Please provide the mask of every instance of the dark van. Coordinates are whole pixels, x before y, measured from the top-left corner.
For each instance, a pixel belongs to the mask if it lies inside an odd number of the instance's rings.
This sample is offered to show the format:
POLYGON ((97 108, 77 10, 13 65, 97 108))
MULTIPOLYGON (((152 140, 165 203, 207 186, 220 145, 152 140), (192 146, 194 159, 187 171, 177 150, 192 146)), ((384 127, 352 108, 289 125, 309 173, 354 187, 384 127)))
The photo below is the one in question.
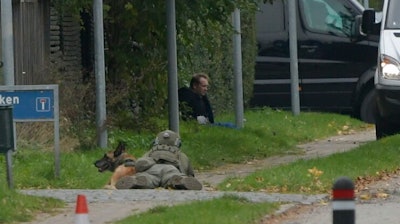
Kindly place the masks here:
MULTIPOLYGON (((378 35, 363 36, 360 32, 361 17, 364 9, 362 5, 355 0, 296 0, 298 51, 299 93, 301 110, 337 112, 342 113, 349 113, 362 120, 370 123, 374 123, 376 108, 374 85, 374 75, 377 62, 378 35)), ((254 94, 250 104, 254 107, 268 106, 274 108, 291 109, 291 91, 288 18, 288 0, 276 0, 272 3, 261 4, 256 18, 257 40, 259 49, 256 61, 256 71, 254 85, 254 94)))

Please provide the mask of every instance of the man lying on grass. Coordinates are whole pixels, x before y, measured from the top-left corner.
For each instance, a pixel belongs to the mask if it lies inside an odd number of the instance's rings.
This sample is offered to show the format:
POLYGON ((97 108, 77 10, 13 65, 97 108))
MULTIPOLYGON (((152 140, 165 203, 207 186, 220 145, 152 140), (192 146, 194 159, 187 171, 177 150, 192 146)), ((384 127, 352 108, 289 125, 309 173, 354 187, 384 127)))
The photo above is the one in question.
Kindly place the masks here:
POLYGON ((159 133, 156 138, 153 146, 149 152, 132 164, 136 169, 137 174, 130 176, 126 176, 120 179, 116 184, 116 189, 152 189, 160 187, 181 190, 202 190, 202 185, 194 176, 194 171, 187 156, 180 150, 181 143, 180 136, 176 133, 170 130, 166 130, 159 133))

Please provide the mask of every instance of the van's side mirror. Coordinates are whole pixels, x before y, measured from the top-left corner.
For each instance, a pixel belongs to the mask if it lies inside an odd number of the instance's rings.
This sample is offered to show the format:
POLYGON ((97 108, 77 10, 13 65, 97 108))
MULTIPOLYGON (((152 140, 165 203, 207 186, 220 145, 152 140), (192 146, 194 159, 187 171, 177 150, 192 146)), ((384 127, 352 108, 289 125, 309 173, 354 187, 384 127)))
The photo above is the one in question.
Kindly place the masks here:
POLYGON ((361 32, 364 34, 369 34, 373 33, 375 29, 373 28, 376 26, 374 26, 376 18, 375 17, 375 10, 373 9, 365 9, 362 16, 361 28, 361 32))

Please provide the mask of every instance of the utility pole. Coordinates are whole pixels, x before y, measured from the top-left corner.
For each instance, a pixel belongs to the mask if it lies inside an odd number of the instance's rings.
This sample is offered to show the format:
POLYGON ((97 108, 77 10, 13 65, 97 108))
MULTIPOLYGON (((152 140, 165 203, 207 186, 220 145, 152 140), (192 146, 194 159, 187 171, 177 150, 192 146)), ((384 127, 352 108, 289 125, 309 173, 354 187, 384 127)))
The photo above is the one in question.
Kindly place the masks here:
POLYGON ((105 71, 104 46, 104 40, 103 17, 103 4, 102 0, 94 0, 93 4, 94 26, 94 46, 95 66, 96 88, 96 122, 97 138, 97 142, 98 146, 102 148, 106 148, 108 139, 106 121, 106 94, 105 71))
POLYGON ((14 39, 13 32, 12 9, 12 0, 1 0, 1 16, 2 50, 3 72, 4 81, 4 85, 11 85, 9 86, 15 85, 14 70, 14 50, 13 37, 14 39))
POLYGON ((291 99, 292 113, 295 115, 299 115, 300 113, 299 87, 298 70, 298 62, 297 43, 297 39, 296 16, 296 1, 292 0, 288 1, 289 15, 289 34, 290 56, 290 62, 291 84, 291 99))
POLYGON ((166 7, 167 5, 167 26, 168 44, 167 42, 168 50, 168 98, 169 120, 169 129, 179 134, 179 114, 178 91, 177 64, 176 29, 176 25, 175 4, 175 0, 166 0, 167 2, 166 7))
POLYGON ((233 14, 234 36, 233 42, 234 44, 234 86, 235 102, 235 106, 236 128, 243 128, 244 124, 244 120, 243 91, 242 68, 242 60, 241 37, 240 14, 240 9, 236 8, 233 14))

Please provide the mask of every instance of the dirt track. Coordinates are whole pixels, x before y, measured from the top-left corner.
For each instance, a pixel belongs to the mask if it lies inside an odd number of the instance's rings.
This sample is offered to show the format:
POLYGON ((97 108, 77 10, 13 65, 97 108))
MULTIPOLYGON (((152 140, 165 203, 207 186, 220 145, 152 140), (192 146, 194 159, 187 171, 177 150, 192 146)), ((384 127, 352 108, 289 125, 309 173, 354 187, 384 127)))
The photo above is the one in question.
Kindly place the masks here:
MULTIPOLYGON (((21 191, 28 194, 54 197, 62 199, 68 202, 68 206, 55 216, 44 214, 39 215, 36 221, 30 223, 34 224, 45 223, 74 223, 75 214, 74 214, 76 194, 85 194, 87 198, 89 206, 89 216, 92 223, 110 223, 136 213, 141 212, 158 205, 172 205, 193 200, 205 200, 223 195, 223 192, 212 191, 213 187, 226 178, 232 176, 244 176, 258 169, 277 165, 292 162, 299 159, 308 159, 318 157, 323 157, 335 153, 347 151, 367 142, 375 140, 375 133, 373 129, 362 132, 336 136, 298 146, 305 152, 303 154, 280 156, 273 157, 263 160, 254 161, 243 164, 237 164, 224 166, 212 171, 199 173, 197 174, 197 178, 207 186, 201 191, 179 191, 157 190, 67 190, 37 190, 21 191)), ((300 195, 266 194, 265 193, 241 192, 242 196, 248 197, 250 200, 283 201, 291 202, 291 205, 302 204, 310 204, 327 197, 327 195, 316 195, 308 197, 300 195)), ((281 211, 287 209, 286 205, 281 211)))

